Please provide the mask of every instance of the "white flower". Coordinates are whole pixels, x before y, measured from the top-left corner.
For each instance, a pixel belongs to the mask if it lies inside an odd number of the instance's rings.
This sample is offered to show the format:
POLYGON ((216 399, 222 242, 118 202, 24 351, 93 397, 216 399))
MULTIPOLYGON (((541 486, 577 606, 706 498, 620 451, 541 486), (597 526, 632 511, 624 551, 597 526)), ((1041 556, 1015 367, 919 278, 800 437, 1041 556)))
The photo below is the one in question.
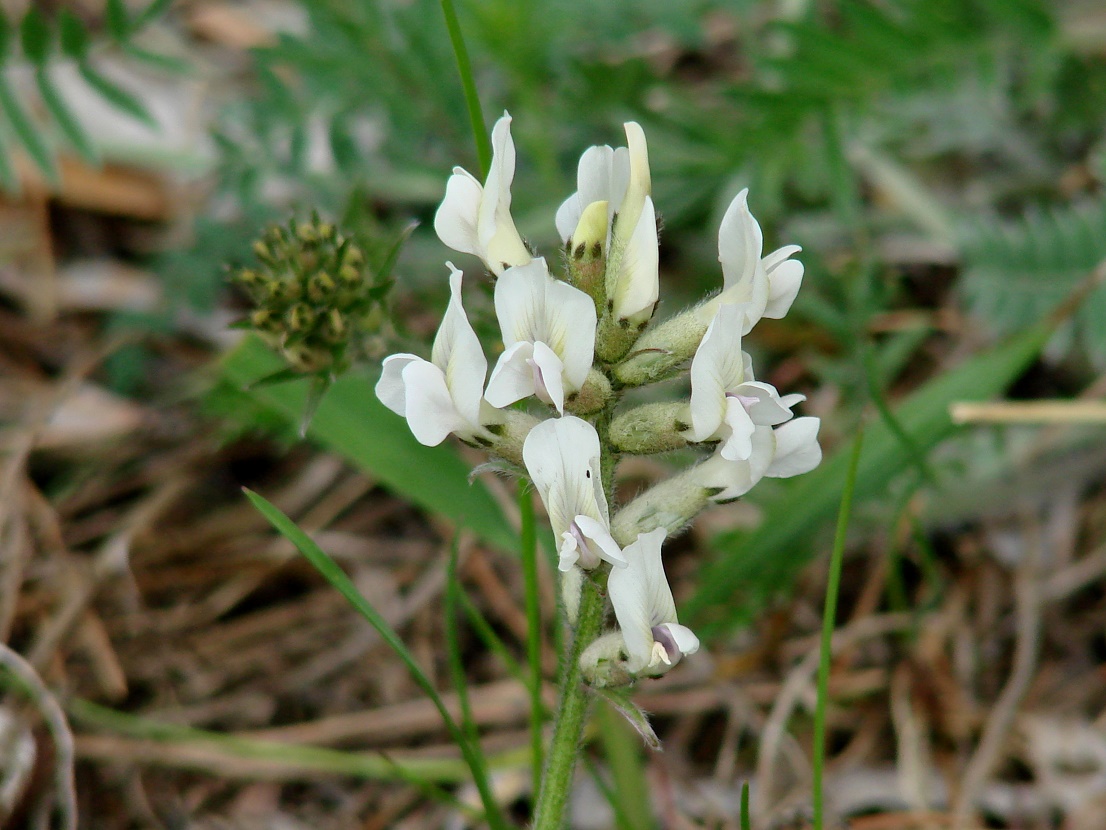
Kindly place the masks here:
POLYGON ((628 121, 625 126, 628 147, 615 149, 605 145, 590 147, 581 157, 578 168, 578 190, 561 205, 556 214, 556 225, 563 242, 568 243, 572 240, 587 208, 592 204, 605 202, 608 222, 605 249, 607 256, 606 293, 614 318, 636 324, 650 319, 659 295, 658 244, 655 210, 650 194, 651 184, 646 140, 640 125, 628 121))
POLYGON ((568 571, 575 565, 591 570, 603 559, 618 567, 625 567, 626 561, 618 545, 610 534, 609 514, 601 480, 599 439, 595 429, 588 423, 572 415, 541 422, 530 431, 523 446, 523 460, 546 508, 559 548, 559 570, 568 571))
POLYGON ((699 442, 721 438, 720 454, 728 460, 747 460, 753 452, 752 438, 756 428, 772 426, 788 421, 792 416, 791 407, 805 399, 803 395, 794 394, 781 397, 772 385, 754 380, 750 357, 741 350, 742 306, 721 305, 707 330, 692 362, 690 372, 692 390, 690 404, 691 428, 682 434, 690 441, 699 442))
POLYGON ((748 208, 748 190, 744 189, 733 199, 722 220, 719 231, 719 260, 722 266, 724 281, 723 292, 701 308, 701 313, 710 318, 719 305, 736 304, 743 306, 746 316, 741 333, 746 334, 763 317, 778 319, 786 315, 800 288, 804 271, 803 263, 789 258, 802 249, 797 245, 784 246, 762 258, 763 238, 760 227, 748 208))
POLYGON ((494 125, 492 133, 493 158, 484 186, 462 167, 455 167, 447 185, 445 195, 435 217, 434 226, 440 240, 452 249, 480 257, 491 271, 498 276, 508 267, 528 263, 532 256, 518 233, 510 213, 511 197, 510 189, 515 170, 515 151, 510 132, 511 117, 506 113, 494 125))
POLYGON ((583 292, 565 283, 551 279, 544 258, 535 258, 529 264, 508 269, 496 282, 494 300, 505 348, 490 377, 486 395, 488 402, 495 407, 504 407, 533 394, 563 413, 565 395, 580 390, 592 366, 596 326, 596 314, 593 301, 583 292))
POLYGON ((694 478, 700 486, 718 491, 710 497, 719 502, 730 501, 744 495, 764 477, 787 478, 813 470, 821 462, 822 452, 817 440, 820 419, 813 417, 800 417, 774 428, 766 426, 756 426, 751 437, 752 450, 747 459, 731 460, 717 452, 693 470, 694 478))
POLYGON ((628 654, 627 669, 632 673, 661 674, 685 656, 693 654, 699 649, 699 640, 691 630, 679 624, 671 591, 664 573, 661 557, 661 547, 666 535, 663 527, 641 535, 623 551, 628 563, 627 568, 611 570, 608 583, 608 591, 628 654))
POLYGON ((407 418, 411 431, 419 442, 429 446, 440 444, 451 432, 468 441, 478 437, 489 440, 493 437, 484 425, 499 422, 500 416, 483 400, 483 386, 487 369, 487 362, 478 339, 467 318, 461 300, 462 273, 448 262, 451 273, 450 279, 451 299, 434 341, 430 362, 413 354, 394 354, 384 360, 382 374, 375 391, 382 403, 394 412, 407 418))

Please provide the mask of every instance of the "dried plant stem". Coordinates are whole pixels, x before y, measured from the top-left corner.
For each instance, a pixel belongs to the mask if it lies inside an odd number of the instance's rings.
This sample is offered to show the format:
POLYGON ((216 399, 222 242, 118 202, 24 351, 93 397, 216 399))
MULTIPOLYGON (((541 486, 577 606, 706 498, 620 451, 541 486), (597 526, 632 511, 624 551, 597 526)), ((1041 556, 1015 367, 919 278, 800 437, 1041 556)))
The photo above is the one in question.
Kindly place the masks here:
POLYGON ((1034 532, 1025 557, 1019 565, 1015 579, 1016 642, 1012 671, 998 699, 987 718, 980 741, 968 764, 963 776, 963 783, 954 806, 952 826, 957 829, 972 826, 977 798, 1000 759, 1019 706, 1029 687, 1037 666, 1041 637, 1041 580, 1039 570, 1041 547, 1039 533, 1034 532))
POLYGON ((64 712, 54 696, 45 685, 33 666, 8 646, 0 644, 0 666, 15 678, 15 682, 26 693, 46 724, 54 744, 55 758, 55 781, 57 801, 60 817, 60 826, 65 830, 76 830, 78 822, 77 804, 74 777, 74 753, 73 736, 64 712))

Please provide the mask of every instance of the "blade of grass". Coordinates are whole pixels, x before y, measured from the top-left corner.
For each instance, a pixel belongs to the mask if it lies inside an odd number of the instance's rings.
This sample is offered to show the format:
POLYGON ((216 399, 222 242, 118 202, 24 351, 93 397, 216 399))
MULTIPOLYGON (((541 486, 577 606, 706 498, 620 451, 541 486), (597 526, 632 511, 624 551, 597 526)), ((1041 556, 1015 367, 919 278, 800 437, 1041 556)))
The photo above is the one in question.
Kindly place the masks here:
POLYGON ((611 772, 613 796, 620 806, 620 813, 625 817, 625 825, 628 830, 652 830, 655 826, 653 819, 649 789, 642 759, 642 743, 639 737, 625 721, 622 715, 615 711, 605 699, 596 708, 597 726, 611 772))
POLYGON ((18 139, 48 182, 55 187, 60 186, 60 178, 52 150, 43 138, 39 130, 19 102, 12 88, 4 77, 0 75, 0 108, 18 139))
MULTIPOLYGON (((427 448, 415 440, 403 419, 386 409, 375 397, 372 386, 373 378, 351 371, 337 380, 320 403, 309 427, 309 437, 351 462, 413 504, 473 530, 479 538, 500 551, 517 551, 518 537, 496 502, 482 482, 467 483, 471 469, 448 444, 427 448)), ((249 336, 223 358, 220 367, 223 377, 240 389, 283 368, 282 361, 257 339, 249 336)), ((304 410, 307 381, 257 388, 250 392, 255 401, 296 425, 304 410)))
MULTIPOLYGON (((486 760, 479 738, 478 729, 472 713, 459 637, 458 615, 459 597, 461 591, 457 567, 459 548, 456 534, 452 543, 446 579, 445 600, 446 626, 445 631, 448 660, 451 677, 460 706, 461 728, 472 751, 472 774, 482 792, 485 788, 490 793, 491 789, 486 760)), ((492 798, 495 813, 488 812, 487 819, 492 828, 507 828, 507 822, 497 803, 492 798)), ((487 800, 484 808, 490 809, 487 800)))
POLYGON ((751 821, 749 805, 749 785, 747 780, 742 783, 740 799, 740 830, 751 830, 751 821))
POLYGON ((836 613, 846 536, 856 484, 864 431, 861 425, 854 440, 840 504, 825 597, 817 685, 817 694, 814 718, 813 753, 813 818, 815 830, 823 830, 823 774, 825 755, 825 714, 831 656, 831 641, 836 622, 836 613))
POLYGON ((98 166, 100 162, 99 154, 91 139, 65 101, 45 68, 39 67, 36 71, 35 76, 42 101, 65 137, 85 162, 92 166, 98 166))
POLYGON ((524 686, 528 686, 528 679, 526 671, 520 663, 516 660, 503 640, 494 630, 491 625, 466 593, 462 591, 460 595, 461 606, 474 630, 485 646, 497 656, 511 676, 524 686))
POLYGON ((492 150, 475 83, 470 60, 452 0, 441 0, 441 6, 457 64, 475 142, 480 170, 479 178, 484 179, 490 167, 492 156, 492 150))
MULTIPOLYGON (((191 745, 215 750, 229 759, 241 759, 265 762, 276 770, 284 768, 293 779, 298 771, 304 779, 320 775, 339 775, 368 780, 401 780, 425 783, 454 784, 469 780, 468 768, 462 760, 413 758, 400 761, 375 753, 341 751, 328 748, 241 737, 193 727, 163 722, 115 710, 81 699, 72 699, 66 706, 69 716, 76 722, 88 727, 135 739, 177 746, 191 745)), ((504 763, 506 756, 496 763, 504 763)))
POLYGON ((535 793, 539 791, 543 765, 543 735, 544 709, 541 696, 542 682, 542 625, 539 589, 537 538, 532 494, 527 482, 521 480, 518 486, 518 502, 521 520, 520 556, 523 571, 525 612, 527 619, 527 654, 531 708, 530 717, 531 744, 533 753, 532 782, 535 793))
POLYGON ((473 748, 467 736, 449 713, 436 689, 395 631, 361 594, 345 572, 305 533, 277 508, 257 493, 244 489, 245 494, 258 511, 287 539, 293 543, 296 547, 320 573, 377 631, 381 637, 405 664, 416 683, 437 708, 451 736, 458 746, 473 776, 490 825, 497 830, 506 830, 507 825, 499 819, 499 809, 486 778, 478 774, 483 768, 478 751, 473 748))

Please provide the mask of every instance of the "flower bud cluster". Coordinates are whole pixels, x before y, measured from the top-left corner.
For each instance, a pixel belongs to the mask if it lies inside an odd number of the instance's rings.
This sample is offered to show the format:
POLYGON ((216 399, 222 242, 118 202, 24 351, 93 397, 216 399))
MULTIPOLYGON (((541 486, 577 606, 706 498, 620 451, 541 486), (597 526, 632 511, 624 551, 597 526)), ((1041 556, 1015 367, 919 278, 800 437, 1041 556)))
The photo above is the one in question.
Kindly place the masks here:
POLYGON ((247 293, 254 307, 242 326, 254 330, 285 359, 293 371, 305 374, 337 374, 348 368, 351 345, 380 326, 384 318, 381 304, 388 286, 376 285, 361 248, 338 232, 335 226, 314 216, 310 221, 271 226, 252 246, 259 267, 239 269, 231 279, 247 293))
POLYGON ((762 317, 783 317, 799 290, 804 270, 792 245, 762 256, 762 235, 742 190, 727 210, 718 233, 723 285, 718 294, 664 321, 653 322, 659 295, 658 221, 652 199, 646 138, 639 124, 626 123, 627 147, 590 147, 579 160, 577 190, 560 207, 554 220, 565 249, 560 280, 520 237, 509 212, 515 157, 507 113, 492 130, 493 160, 485 182, 455 167, 434 223, 439 237, 449 248, 480 257, 495 279, 494 302, 504 348, 489 375, 486 357, 461 304, 462 273, 449 262, 451 298, 429 358, 400 353, 386 358, 376 392, 384 404, 406 418, 417 439, 431 446, 454 434, 524 468, 544 503, 557 541, 565 609, 572 623, 585 578, 605 587, 617 625, 584 650, 580 661, 585 677, 598 686, 618 685, 661 674, 700 646, 695 634, 679 622, 662 563, 662 544, 711 504, 740 498, 764 477, 788 477, 808 471, 819 463, 818 418, 792 416, 802 395, 780 395, 773 386, 757 379, 741 341, 762 317), (702 462, 657 484, 617 510, 611 502, 616 465, 623 455, 656 453, 700 445, 710 452, 702 462), (691 378, 688 399, 629 407, 622 399, 626 391, 685 373, 691 378))

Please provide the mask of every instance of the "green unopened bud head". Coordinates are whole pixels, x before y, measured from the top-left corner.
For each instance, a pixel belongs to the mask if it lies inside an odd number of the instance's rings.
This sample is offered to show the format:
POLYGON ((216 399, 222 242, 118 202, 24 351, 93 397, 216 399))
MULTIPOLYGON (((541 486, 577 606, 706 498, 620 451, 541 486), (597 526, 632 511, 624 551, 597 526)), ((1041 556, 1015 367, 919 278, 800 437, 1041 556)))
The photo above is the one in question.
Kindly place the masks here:
POLYGON ((287 318, 290 331, 301 333, 305 333, 311 329, 315 323, 317 315, 314 309, 306 303, 298 303, 289 310, 287 318))
POLYGON ((337 287, 336 283, 332 277, 325 271, 318 271, 309 278, 307 293, 312 302, 321 303, 332 296, 337 287))
POLYGON ((345 264, 339 270, 338 275, 340 280, 347 285, 358 283, 361 279, 361 272, 358 267, 350 264, 345 264))
POLYGON ((314 224, 310 223, 300 223, 296 228, 296 236, 303 242, 310 243, 318 241, 319 237, 318 231, 314 224))
POLYGON ((364 264, 364 254, 358 246, 351 244, 346 247, 343 257, 343 265, 349 265, 357 268, 364 264))
POLYGON ((269 246, 263 240, 256 240, 252 247, 254 253, 258 258, 267 263, 273 259, 269 246))
POLYGON ((271 310, 266 308, 259 308, 251 313, 249 319, 252 326, 262 332, 274 332, 279 331, 282 327, 280 317, 271 310))
POLYGON ((314 373, 323 371, 330 368, 334 362, 334 356, 331 350, 313 345, 305 341, 287 345, 281 349, 281 353, 293 368, 304 373, 314 373))
POLYGON ((335 308, 331 308, 325 316, 323 323, 322 332, 323 336, 328 342, 337 344, 347 339, 349 332, 345 321, 340 311, 335 308))

